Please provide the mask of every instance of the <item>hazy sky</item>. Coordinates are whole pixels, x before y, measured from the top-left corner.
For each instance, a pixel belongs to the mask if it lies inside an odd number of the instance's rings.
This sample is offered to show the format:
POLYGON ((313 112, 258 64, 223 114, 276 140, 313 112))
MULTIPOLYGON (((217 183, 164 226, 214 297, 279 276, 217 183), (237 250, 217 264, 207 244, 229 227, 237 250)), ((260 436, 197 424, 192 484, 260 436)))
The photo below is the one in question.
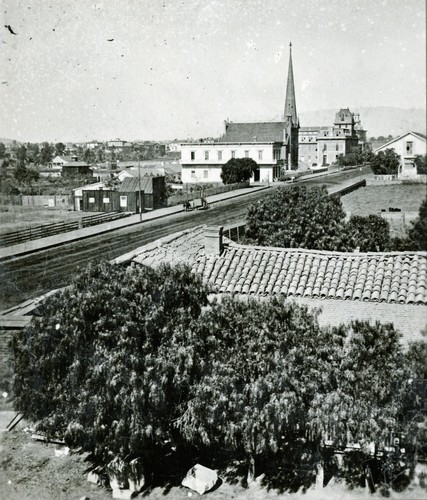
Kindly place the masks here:
POLYGON ((0 136, 25 141, 81 141, 95 139, 165 139, 216 136, 223 132, 223 120, 268 120, 280 117, 283 110, 290 40, 293 45, 293 60, 298 112, 320 109, 347 107, 354 110, 362 106, 388 106, 426 108, 425 0, 112 0, 2 0, 0 80, 0 136), (4 25, 10 25, 16 36, 4 25))

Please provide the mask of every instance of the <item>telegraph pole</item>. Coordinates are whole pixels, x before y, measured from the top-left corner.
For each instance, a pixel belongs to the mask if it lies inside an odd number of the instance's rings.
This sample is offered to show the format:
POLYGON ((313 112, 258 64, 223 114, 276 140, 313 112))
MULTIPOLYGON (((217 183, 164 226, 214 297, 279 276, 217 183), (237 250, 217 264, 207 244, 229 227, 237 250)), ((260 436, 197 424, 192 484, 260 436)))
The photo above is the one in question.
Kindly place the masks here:
POLYGON ((142 220, 142 204, 141 187, 141 183, 140 164, 140 153, 138 150, 138 177, 139 195, 139 207, 140 223, 142 220))

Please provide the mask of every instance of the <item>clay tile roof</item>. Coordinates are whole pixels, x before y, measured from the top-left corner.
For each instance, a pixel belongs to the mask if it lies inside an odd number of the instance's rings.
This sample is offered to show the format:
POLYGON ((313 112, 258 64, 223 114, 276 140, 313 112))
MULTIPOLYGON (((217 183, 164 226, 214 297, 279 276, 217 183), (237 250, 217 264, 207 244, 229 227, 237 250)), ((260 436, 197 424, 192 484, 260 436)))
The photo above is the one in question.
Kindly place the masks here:
POLYGON ((307 298, 317 298, 401 304, 427 305, 427 252, 359 253, 332 252, 298 249, 289 249, 238 245, 228 240, 221 255, 206 255, 204 249, 204 227, 199 227, 181 232, 137 249, 127 258, 139 263, 154 266, 166 261, 171 263, 186 262, 191 266, 193 271, 201 275, 205 282, 211 284, 217 293, 233 293, 243 295, 266 295, 299 296, 307 298))
POLYGON ((228 272, 216 273, 214 279, 208 279, 220 293, 226 291, 229 287, 239 294, 265 295, 276 294, 309 298, 322 298, 427 305, 427 256, 426 252, 410 253, 378 253, 366 254, 358 253, 326 252, 298 249, 287 249, 243 246, 230 243, 221 256, 214 256, 217 264, 228 272), (245 278, 237 290, 235 285, 241 277, 245 278), (236 247, 242 251, 235 253, 236 247), (233 258, 238 261, 233 265, 233 258))

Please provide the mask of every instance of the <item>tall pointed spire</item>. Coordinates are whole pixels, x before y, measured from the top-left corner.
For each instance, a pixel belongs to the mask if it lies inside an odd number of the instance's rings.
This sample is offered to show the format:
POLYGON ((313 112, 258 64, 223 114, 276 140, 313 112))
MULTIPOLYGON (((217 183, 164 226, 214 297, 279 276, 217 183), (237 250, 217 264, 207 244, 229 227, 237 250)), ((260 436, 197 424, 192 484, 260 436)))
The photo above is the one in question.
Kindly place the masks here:
POLYGON ((285 102, 284 115, 284 119, 287 120, 291 117, 291 126, 297 126, 298 122, 296 106, 295 90, 294 83, 293 71, 292 58, 292 44, 290 41, 290 48, 289 63, 287 84, 285 102))

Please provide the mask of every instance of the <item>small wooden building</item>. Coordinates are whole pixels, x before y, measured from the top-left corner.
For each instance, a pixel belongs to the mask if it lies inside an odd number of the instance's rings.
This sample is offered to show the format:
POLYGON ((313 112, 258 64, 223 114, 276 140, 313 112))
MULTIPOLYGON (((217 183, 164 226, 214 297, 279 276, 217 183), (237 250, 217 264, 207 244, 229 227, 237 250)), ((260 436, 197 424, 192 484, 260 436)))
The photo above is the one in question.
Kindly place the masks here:
POLYGON ((83 202, 83 211, 101 212, 130 212, 139 213, 140 199, 142 204, 142 213, 145 209, 144 204, 144 191, 120 191, 101 189, 97 190, 85 190, 82 192, 83 202))

